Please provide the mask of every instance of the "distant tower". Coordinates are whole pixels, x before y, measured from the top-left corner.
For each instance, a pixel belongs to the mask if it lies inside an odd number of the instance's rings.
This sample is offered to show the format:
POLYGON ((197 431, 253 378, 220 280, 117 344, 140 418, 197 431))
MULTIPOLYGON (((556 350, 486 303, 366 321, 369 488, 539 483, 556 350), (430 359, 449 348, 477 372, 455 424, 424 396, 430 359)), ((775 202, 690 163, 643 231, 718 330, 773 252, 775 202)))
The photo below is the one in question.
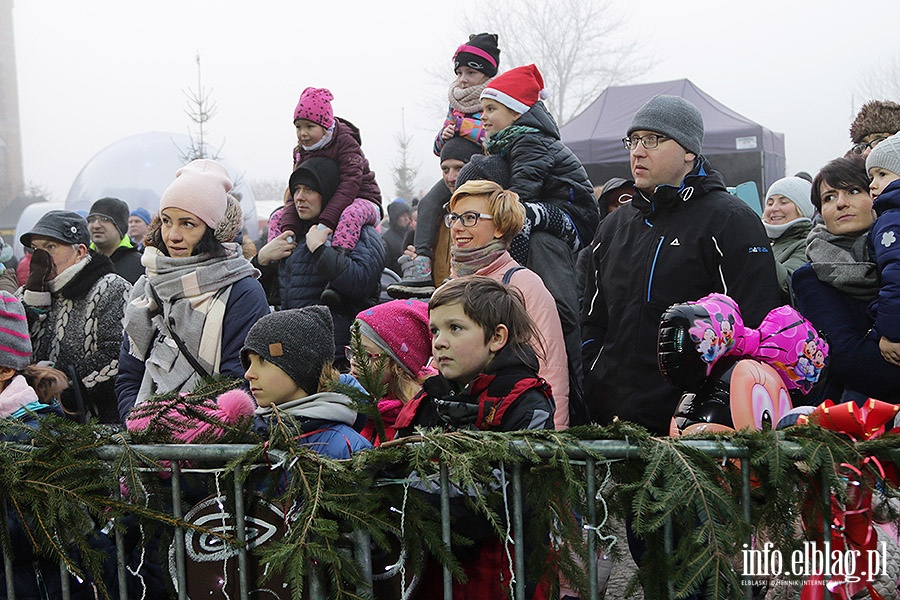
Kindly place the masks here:
POLYGON ((16 197, 24 193, 24 182, 19 114, 13 19, 13 0, 0 0, 0 211, 10 205, 16 197))

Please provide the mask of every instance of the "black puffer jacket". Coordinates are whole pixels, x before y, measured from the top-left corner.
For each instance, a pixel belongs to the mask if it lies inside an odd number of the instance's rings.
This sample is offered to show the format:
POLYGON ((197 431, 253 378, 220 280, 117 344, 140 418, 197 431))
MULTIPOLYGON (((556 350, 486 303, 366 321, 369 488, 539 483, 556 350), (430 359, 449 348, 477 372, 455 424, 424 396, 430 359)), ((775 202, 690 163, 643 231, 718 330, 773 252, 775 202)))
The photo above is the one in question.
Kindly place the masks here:
POLYGON ((631 202, 607 216, 601 224, 591 250, 591 263, 585 288, 583 324, 585 371, 585 395, 595 421, 608 424, 614 416, 643 425, 656 434, 665 434, 682 392, 663 378, 658 368, 657 343, 660 315, 672 304, 696 300, 713 292, 725 293, 737 301, 746 325, 755 328, 769 311, 778 305, 779 293, 773 257, 763 223, 750 207, 726 191, 722 177, 701 158, 680 187, 660 186, 650 199, 638 192, 631 202))
POLYGON ((599 209, 593 193, 593 187, 582 164, 575 154, 561 141, 558 127, 543 103, 539 101, 517 119, 515 125, 537 128, 539 133, 527 133, 517 136, 503 152, 509 162, 512 172, 508 189, 517 192, 523 202, 544 202, 558 205, 572 218, 584 246, 590 243, 599 222, 599 209))

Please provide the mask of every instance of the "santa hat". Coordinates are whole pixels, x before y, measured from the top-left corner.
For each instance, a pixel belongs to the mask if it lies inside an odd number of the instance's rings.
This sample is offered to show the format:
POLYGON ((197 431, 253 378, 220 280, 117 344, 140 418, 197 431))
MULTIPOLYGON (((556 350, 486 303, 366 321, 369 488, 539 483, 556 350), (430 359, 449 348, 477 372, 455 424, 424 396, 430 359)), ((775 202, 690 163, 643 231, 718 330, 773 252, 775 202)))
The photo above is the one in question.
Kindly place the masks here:
POLYGON ((493 100, 520 114, 527 112, 533 105, 541 99, 546 97, 543 79, 538 69, 534 64, 515 68, 496 77, 490 81, 482 92, 479 98, 493 100))

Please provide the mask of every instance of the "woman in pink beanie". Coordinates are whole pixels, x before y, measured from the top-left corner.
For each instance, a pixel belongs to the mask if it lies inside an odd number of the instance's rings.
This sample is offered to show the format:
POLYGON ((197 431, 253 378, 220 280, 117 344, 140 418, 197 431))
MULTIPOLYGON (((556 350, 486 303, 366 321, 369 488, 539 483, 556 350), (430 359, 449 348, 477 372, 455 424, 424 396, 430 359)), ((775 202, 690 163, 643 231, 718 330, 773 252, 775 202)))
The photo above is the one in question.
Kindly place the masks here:
MULTIPOLYGON (((431 340, 427 303, 416 300, 395 300, 361 311, 355 321, 359 324, 363 347, 373 362, 378 356, 387 355, 387 362, 382 382, 387 386, 386 394, 377 404, 385 427, 386 439, 393 439, 395 432, 393 425, 400 408, 415 396, 422 388, 422 381, 438 372, 430 367, 431 351, 431 340)), ((377 446, 382 440, 378 440, 374 423, 370 419, 361 433, 377 446)), ((358 361, 347 347, 347 352, 351 365, 351 374, 357 377, 358 361)))
POLYGON ((242 222, 240 206, 231 194, 232 182, 225 167, 214 160, 200 158, 179 169, 160 201, 160 213, 153 218, 146 234, 142 263, 146 271, 135 284, 125 310, 125 338, 119 357, 119 370, 115 386, 120 418, 124 421, 130 409, 153 395, 178 391, 190 392, 201 378, 220 374, 242 379, 244 371, 240 361, 240 351, 249 328, 269 310, 264 290, 257 280, 259 273, 243 256, 241 246, 234 241, 242 222))

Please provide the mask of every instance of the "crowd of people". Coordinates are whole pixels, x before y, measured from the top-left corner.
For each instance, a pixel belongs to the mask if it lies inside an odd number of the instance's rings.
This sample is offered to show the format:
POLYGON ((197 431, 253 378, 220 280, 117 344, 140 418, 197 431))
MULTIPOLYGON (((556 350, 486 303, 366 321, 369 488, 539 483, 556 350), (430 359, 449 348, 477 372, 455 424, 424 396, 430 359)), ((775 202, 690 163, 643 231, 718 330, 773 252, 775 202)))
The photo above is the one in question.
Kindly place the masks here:
MULTIPOLYGON (((662 95, 637 108, 622 141, 630 158, 631 178, 616 178, 595 189, 579 159, 561 141, 557 125, 541 99, 544 83, 535 64, 500 72, 498 36, 481 32, 455 50, 447 116, 434 141, 441 176, 415 207, 402 198, 383 206, 381 191, 363 151, 357 127, 333 114, 329 89, 306 87, 292 115, 297 135, 283 206, 271 216, 268 236, 249 252, 229 174, 216 160, 198 159, 177 170, 154 215, 114 198, 98 199, 85 217, 70 211, 51 211, 20 237, 31 259, 15 287, 15 270, 6 269, 1 300, 0 406, 6 418, 33 418, 49 411, 125 425, 131 411, 158 393, 188 392, 204 377, 224 375, 244 380, 255 401, 260 432, 276 410, 284 410, 304 424, 312 448, 338 458, 411 433, 417 425, 488 430, 551 429, 623 419, 666 436, 683 391, 659 369, 659 326, 666 308, 719 292, 735 301, 747 326, 755 328, 772 309, 791 304, 824 335, 830 347, 824 375, 800 403, 900 399, 900 104, 878 100, 865 104, 851 127, 852 148, 817 172, 779 179, 768 188, 758 213, 726 189, 730 184, 703 155, 704 122, 700 111, 684 98, 662 95), (355 324, 369 361, 385 356, 377 425, 330 385, 335 381, 352 381, 360 367, 359 348, 350 347, 355 324), (51 394, 35 383, 35 366, 57 369, 51 394)), ((470 576, 471 589, 499 584, 470 576)))

